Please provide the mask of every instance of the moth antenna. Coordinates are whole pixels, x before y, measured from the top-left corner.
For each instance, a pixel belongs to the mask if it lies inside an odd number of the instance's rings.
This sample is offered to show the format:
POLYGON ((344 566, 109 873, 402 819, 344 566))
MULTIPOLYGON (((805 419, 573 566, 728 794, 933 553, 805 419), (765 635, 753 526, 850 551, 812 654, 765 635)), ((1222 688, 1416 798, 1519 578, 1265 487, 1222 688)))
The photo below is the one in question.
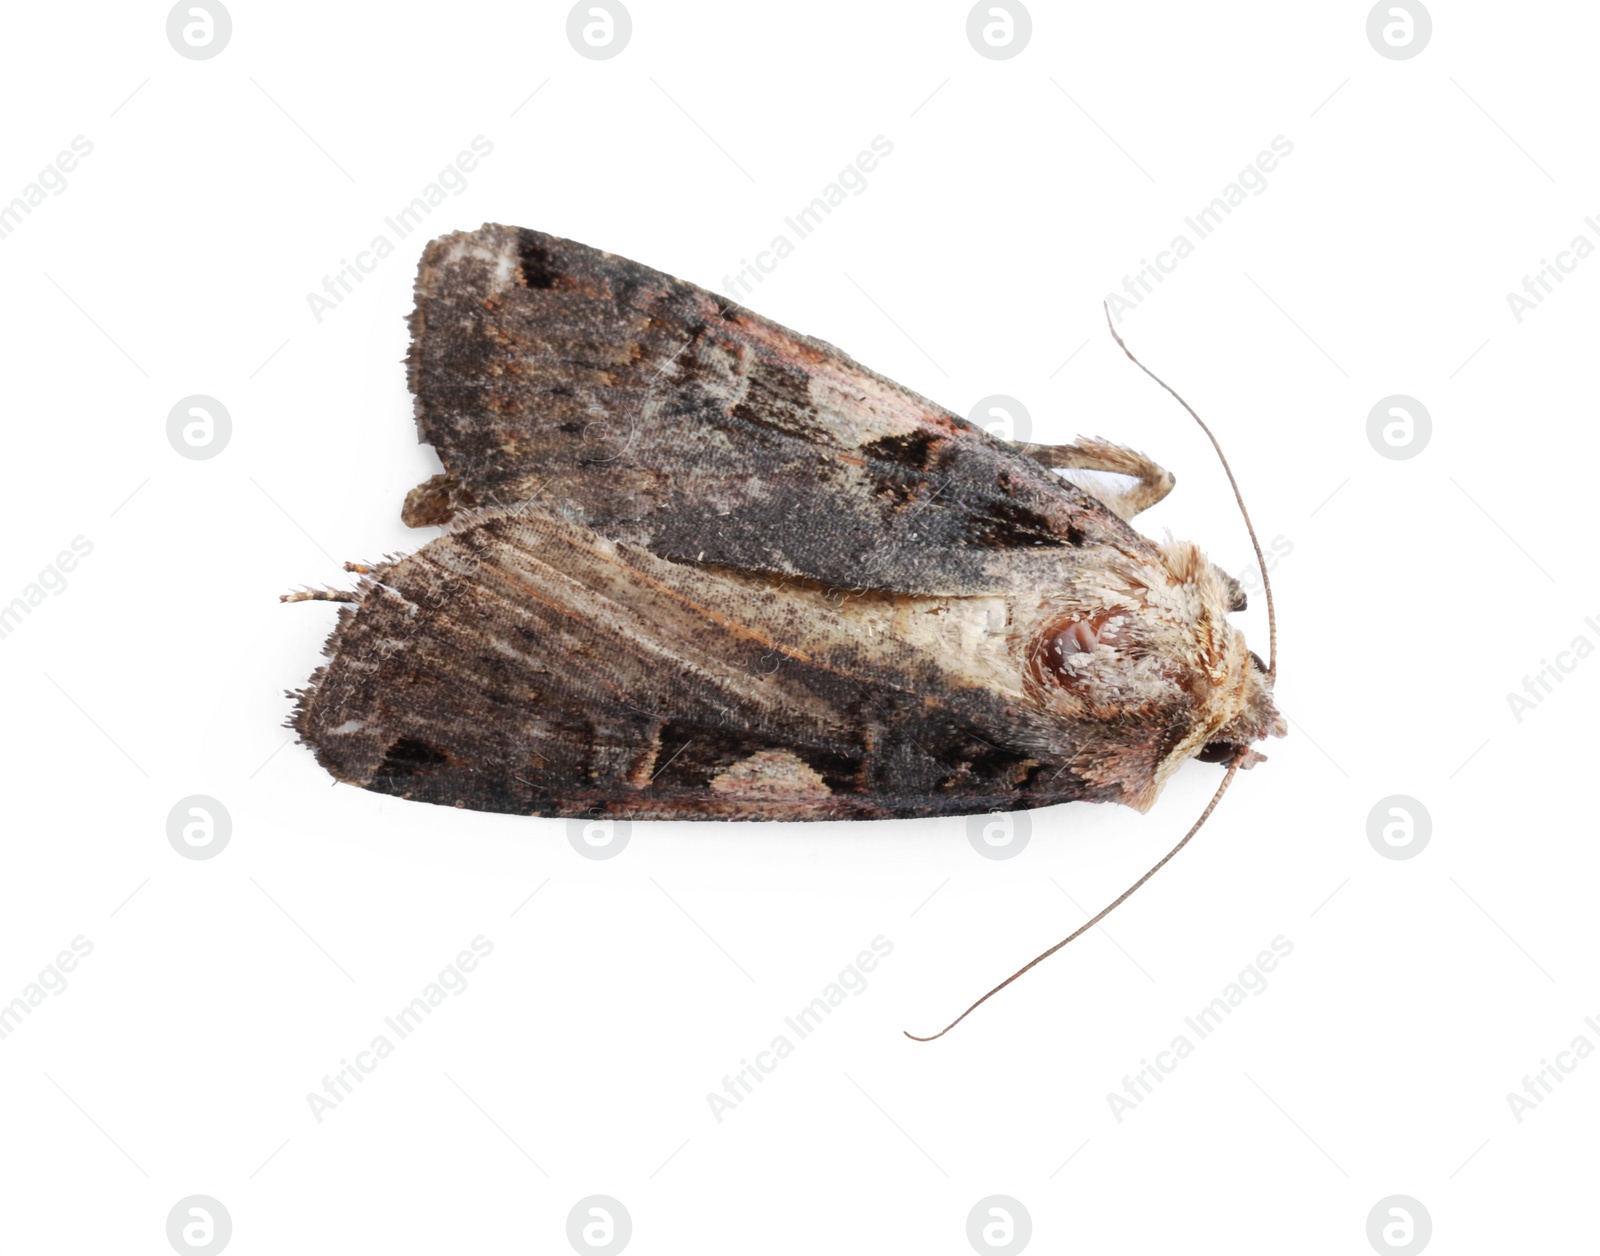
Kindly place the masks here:
POLYGON ((1030 970, 1096 925, 1126 900, 1178 853, 1197 833, 1215 809, 1232 781, 1247 750, 1242 750, 1230 763, 1222 782, 1200 816, 1180 841, 1125 891, 1088 921, 1066 937, 1037 956, 979 998, 953 1021, 938 1033, 925 1037, 919 1037, 903 1030, 905 1036, 914 1041, 927 1042, 942 1037, 984 1003, 1030 970))
MULTIPOLYGON (((1211 800, 1182 839, 1125 891, 1093 917, 1066 937, 1037 956, 982 996, 946 1027, 933 1035, 921 1037, 903 1031, 912 1041, 925 1042, 941 1038, 984 1003, 1020 977, 1096 925, 1130 897, 1175 856, 1200 830, 1222 799, 1248 751, 1242 748, 1229 764, 1227 771, 1211 800)), ((1141 362, 1129 349, 1115 328, 1107 303, 1103 307, 1112 337, 1128 358, 1175 399, 1195 421, 1210 441, 1224 469, 1245 523, 1262 577, 1269 623, 1269 649, 1268 680, 1276 680, 1276 628, 1275 609, 1264 555, 1233 471, 1214 433, 1182 396, 1141 362)))
POLYGON ((1115 341, 1130 361, 1177 400, 1200 427, 1212 444, 1226 473, 1245 523, 1258 563, 1258 569, 1261 573, 1269 623, 1269 662, 1267 672, 1268 680, 1276 680, 1276 626, 1274 606, 1266 562, 1238 484, 1219 442, 1208 426, 1182 396, 1135 357, 1118 333, 1110 316, 1108 303, 1103 303, 1109 330, 1115 341))

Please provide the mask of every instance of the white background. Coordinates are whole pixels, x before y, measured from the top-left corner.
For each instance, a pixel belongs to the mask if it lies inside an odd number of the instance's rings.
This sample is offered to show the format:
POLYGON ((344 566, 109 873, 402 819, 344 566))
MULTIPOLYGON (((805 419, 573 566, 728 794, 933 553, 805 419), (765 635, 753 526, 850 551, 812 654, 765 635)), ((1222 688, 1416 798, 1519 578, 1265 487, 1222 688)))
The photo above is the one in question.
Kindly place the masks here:
MULTIPOLYGON (((94 151, 0 246, 7 443, 0 604, 20 595, 77 535, 94 550, 0 645, 6 780, 0 1002, 19 996, 78 934, 94 952, 0 1044, 6 1249, 164 1253, 172 1204, 205 1193, 233 1216, 231 1251, 565 1251, 568 1210, 595 1192, 624 1202, 637 1252, 967 1252, 966 1213, 991 1193, 1026 1206, 1037 1251, 1367 1252, 1367 1212, 1391 1193, 1424 1203, 1437 1252, 1577 1250, 1590 1243, 1600 1058, 1587 1059, 1519 1123, 1505 1098, 1600 1016, 1593 815, 1580 808, 1600 661, 1586 660, 1520 722, 1505 697, 1600 617, 1591 515, 1600 260, 1588 260, 1519 324, 1505 298, 1600 213, 1591 7, 1434 4, 1432 43, 1410 61, 1375 52, 1362 4, 1034 5, 1032 42, 1010 61, 975 53, 962 4, 632 4, 633 40, 614 60, 585 60, 568 44, 562 3, 358 6, 235 1, 231 44, 211 61, 177 55, 160 5, 14 6, 0 55, 0 200, 12 197, 80 133, 94 151), (335 618, 330 605, 279 605, 278 593, 426 541, 398 522, 403 493, 438 467, 415 437, 400 359, 422 237, 499 220, 576 238, 715 289, 879 134, 894 153, 746 302, 962 413, 988 393, 1021 398, 1042 441, 1096 433, 1149 451, 1180 483, 1140 526, 1194 538, 1235 573, 1252 561, 1227 485, 1200 433, 1108 340, 1099 304, 1280 134, 1293 155, 1121 325, 1132 346, 1215 425, 1262 532, 1293 547, 1274 572, 1281 628, 1279 699, 1294 729, 1228 796, 1204 833, 1119 913, 933 1045, 911 1044, 1123 889, 1192 822, 1221 769, 1188 766, 1149 815, 1081 804, 1034 813, 1031 844, 1009 861, 978 857, 960 820, 802 826, 641 824, 615 859, 581 858, 561 822, 447 811, 335 786, 281 725, 335 618), (418 232, 319 324, 305 299, 478 134, 495 150, 418 232), (479 933, 495 948, 454 996, 319 1124, 306 1101, 479 933), (720 1124, 706 1101, 880 933, 893 955, 720 1124), (1280 934, 1294 953, 1120 1123, 1106 1100, 1280 934), (167 812, 187 794, 213 795, 232 814, 232 841, 210 861, 182 859, 166 839, 167 812), (164 431, 174 401, 201 392, 226 404, 234 434, 214 460, 179 458, 164 431), (1370 408, 1407 393, 1432 413, 1432 441, 1412 460, 1381 458, 1365 435, 1370 408), (1374 852, 1366 816, 1388 794, 1415 797, 1432 816, 1432 843, 1404 862, 1374 852)), ((1266 627, 1259 597, 1241 620, 1259 649, 1266 627)))

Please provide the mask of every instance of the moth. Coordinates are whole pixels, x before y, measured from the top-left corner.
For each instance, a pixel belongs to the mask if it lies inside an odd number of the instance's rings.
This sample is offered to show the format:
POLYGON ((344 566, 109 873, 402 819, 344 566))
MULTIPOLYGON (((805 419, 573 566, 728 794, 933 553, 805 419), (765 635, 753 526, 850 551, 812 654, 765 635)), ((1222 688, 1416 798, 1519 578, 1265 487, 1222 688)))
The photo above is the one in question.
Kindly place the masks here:
POLYGON ((1287 730, 1273 700, 1275 668, 1253 654, 1228 616, 1246 605, 1242 589, 1189 542, 1145 538, 1131 520, 1171 492, 1175 478, 1142 454, 1097 438, 1066 445, 1011 444, 860 365, 833 346, 788 330, 704 289, 591 247, 530 230, 493 224, 431 241, 418 268, 407 371, 420 440, 434 448, 444 470, 408 493, 401 516, 409 526, 445 529, 413 554, 364 568, 356 589, 287 595, 343 601, 322 666, 297 698, 290 724, 336 779, 400 798, 497 813, 630 819, 809 820, 949 816, 1094 800, 1147 809, 1189 759, 1249 767, 1262 758, 1252 745, 1287 730), (1061 471, 1113 472, 1124 486, 1092 494, 1061 471))

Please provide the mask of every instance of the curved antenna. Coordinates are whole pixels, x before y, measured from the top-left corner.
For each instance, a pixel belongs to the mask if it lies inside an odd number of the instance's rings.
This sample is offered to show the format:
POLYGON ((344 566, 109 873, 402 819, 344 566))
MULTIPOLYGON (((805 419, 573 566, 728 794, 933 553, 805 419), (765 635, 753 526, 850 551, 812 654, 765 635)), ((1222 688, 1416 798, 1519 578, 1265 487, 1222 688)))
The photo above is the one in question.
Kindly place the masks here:
POLYGON ((1276 625, 1274 604, 1264 556, 1236 479, 1217 439, 1210 429, 1183 397, 1146 367, 1134 356, 1118 333, 1110 316, 1108 303, 1103 303, 1108 326, 1113 337, 1128 359, 1172 396, 1192 417, 1211 442, 1226 473, 1245 523, 1258 563, 1266 599, 1269 624, 1269 662, 1267 673, 1269 680, 1276 680, 1276 625))
MULTIPOLYGON (((1198 832, 1220 802, 1249 751, 1242 747, 1229 764, 1227 771, 1216 792, 1199 817, 1181 840, 1124 892, 1078 929, 1037 956, 982 996, 942 1030, 925 1038, 905 1032, 906 1037, 919 1042, 933 1041, 947 1033, 985 1002, 1037 965, 1092 928, 1124 902, 1179 852, 1198 832)), ((1133 363, 1179 402, 1210 440, 1222 464, 1247 528, 1263 580, 1269 623, 1269 662, 1267 673, 1269 683, 1276 678, 1276 629, 1275 610, 1264 556, 1236 479, 1216 437, 1187 401, 1134 356, 1115 329, 1107 303, 1104 307, 1108 326, 1116 343, 1133 363)))
POLYGON ((947 1033, 985 1002, 1007 986, 1097 924, 1143 885, 1170 860, 1196 835, 1218 804, 1234 777, 1247 750, 1242 750, 1231 762, 1220 786, 1200 816, 1182 839, 1132 885, 1092 918, 1066 937, 1040 954, 979 998, 951 1023, 937 1033, 926 1037, 919 1037, 903 1030, 906 1037, 919 1042, 933 1041, 947 1033))

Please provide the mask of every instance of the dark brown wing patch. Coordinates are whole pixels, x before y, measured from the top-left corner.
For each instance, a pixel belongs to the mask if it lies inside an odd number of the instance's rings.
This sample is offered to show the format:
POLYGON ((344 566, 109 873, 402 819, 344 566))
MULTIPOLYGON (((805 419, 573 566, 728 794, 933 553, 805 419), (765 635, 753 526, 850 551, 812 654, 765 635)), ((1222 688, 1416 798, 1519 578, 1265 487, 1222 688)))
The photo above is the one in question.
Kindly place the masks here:
POLYGON ((471 502, 502 505, 535 498, 603 533, 664 554, 755 572, 796 576, 845 587, 862 583, 863 563, 871 562, 871 586, 890 592, 960 594, 1015 588, 1006 557, 1015 550, 1130 543, 1128 529, 1098 502, 1011 447, 823 344, 786 330, 691 284, 580 244, 527 230, 491 225, 431 242, 419 272, 410 367, 420 437, 437 449, 448 478, 408 498, 406 522, 427 525, 471 502))

